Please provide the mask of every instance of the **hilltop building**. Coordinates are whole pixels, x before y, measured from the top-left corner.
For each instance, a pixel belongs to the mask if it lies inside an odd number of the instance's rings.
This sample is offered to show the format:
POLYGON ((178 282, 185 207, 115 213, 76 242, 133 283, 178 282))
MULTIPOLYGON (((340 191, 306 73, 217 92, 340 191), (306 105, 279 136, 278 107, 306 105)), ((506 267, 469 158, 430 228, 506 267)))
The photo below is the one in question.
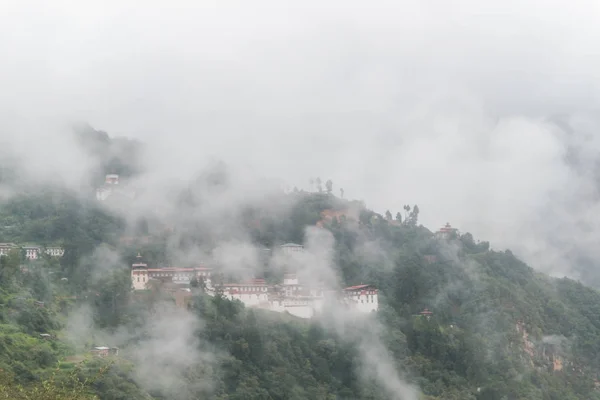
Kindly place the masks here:
POLYGON ((119 175, 115 174, 107 174, 105 178, 105 184, 108 185, 118 185, 119 183, 119 175))
POLYGON ((433 315, 433 311, 432 313, 429 309, 425 308, 424 310, 419 313, 419 315, 426 318, 426 319, 430 319, 433 315))
POLYGON ((457 229, 452 227, 449 223, 446 223, 444 227, 440 228, 435 234, 436 238, 446 240, 450 239, 458 235, 458 231, 457 229))
POLYGON ((127 198, 131 199, 135 198, 135 191, 120 182, 119 175, 115 174, 109 174, 105 176, 105 181, 102 187, 96 189, 96 196, 97 200, 101 201, 105 201, 110 197, 116 195, 123 196, 127 198))
POLYGON ((119 176, 115 174, 106 174, 104 185, 101 187, 96 189, 96 198, 102 201, 106 200, 113 192, 114 187, 119 184, 119 176))

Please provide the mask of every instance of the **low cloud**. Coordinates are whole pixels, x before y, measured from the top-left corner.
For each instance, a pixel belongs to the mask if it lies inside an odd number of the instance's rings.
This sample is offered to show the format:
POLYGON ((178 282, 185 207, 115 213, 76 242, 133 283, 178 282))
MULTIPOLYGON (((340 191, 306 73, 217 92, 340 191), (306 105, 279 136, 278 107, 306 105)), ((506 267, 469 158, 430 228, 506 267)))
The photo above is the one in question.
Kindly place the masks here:
MULTIPOLYGON (((0 19, 0 49, 7 60, 0 68, 0 143, 16 153, 29 178, 79 189, 93 163, 70 142, 66 127, 73 120, 85 120, 115 136, 130 136, 148 143, 139 163, 152 168, 137 182, 149 192, 138 200, 139 210, 164 213, 160 206, 173 200, 166 196, 172 184, 188 181, 212 159, 222 159, 235 170, 234 178, 253 176, 252 184, 237 186, 249 197, 259 197, 264 186, 256 183, 271 178, 283 186, 307 188, 309 177, 332 178, 336 192, 342 186, 348 198, 362 198, 379 212, 415 203, 422 207, 421 222, 432 229, 448 221, 501 249, 509 246, 539 269, 555 274, 578 275, 585 262, 587 275, 597 270, 595 250, 598 200, 595 170, 600 146, 594 134, 600 125, 596 114, 600 59, 593 55, 600 32, 596 25, 598 10, 586 1, 574 12, 564 0, 543 3, 538 0, 483 3, 465 0, 457 4, 375 1, 367 10, 356 0, 325 8, 312 1, 282 5, 271 0, 262 1, 264 8, 244 4, 192 7, 167 11, 152 6, 130 9, 118 3, 92 8, 63 0, 64 7, 51 8, 32 0, 4 6, 0 19)), ((225 208, 234 206, 224 198, 216 200, 225 208)))
POLYGON ((212 376, 213 370, 216 366, 216 357, 213 351, 203 346, 198 337, 199 332, 202 327, 198 317, 173 305, 161 304, 149 317, 146 325, 140 329, 141 337, 139 341, 128 349, 127 353, 135 364, 134 379, 145 389, 174 400, 187 399, 198 393, 210 393, 213 387, 212 376))
MULTIPOLYGON (((346 342, 354 344, 358 352, 356 370, 357 374, 367 382, 374 382, 383 389, 390 399, 399 400, 416 400, 418 396, 418 390, 403 379, 393 359, 380 338, 384 328, 371 314, 365 314, 342 302, 331 298, 324 306, 323 313, 317 316, 317 322, 330 332, 336 335, 346 342)), ((322 285, 333 290, 341 288, 337 270, 333 262, 333 254, 335 241, 332 235, 328 230, 311 227, 307 227, 305 238, 305 251, 296 258, 300 264, 296 266, 300 275, 304 278, 301 283, 310 286, 322 285)))

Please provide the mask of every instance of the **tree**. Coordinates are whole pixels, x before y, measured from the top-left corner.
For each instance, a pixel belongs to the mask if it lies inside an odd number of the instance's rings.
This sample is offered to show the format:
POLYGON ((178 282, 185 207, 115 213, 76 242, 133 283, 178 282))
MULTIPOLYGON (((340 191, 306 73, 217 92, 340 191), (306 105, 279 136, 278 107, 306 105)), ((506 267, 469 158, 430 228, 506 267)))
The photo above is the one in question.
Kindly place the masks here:
POLYGON ((19 250, 11 250, 8 255, 4 255, 0 256, 0 286, 8 286, 11 282, 12 278, 16 275, 19 269, 20 261, 20 254, 19 250))
POLYGON ((41 381, 25 387, 14 381, 14 377, 2 369, 0 369, 0 399, 23 400, 87 400, 98 399, 98 397, 90 392, 93 384, 105 375, 111 365, 101 367, 96 374, 87 378, 83 381, 77 376, 84 371, 81 365, 72 370, 70 374, 60 380, 60 368, 56 368, 53 372, 51 376, 41 381))
POLYGON ((329 178, 326 183, 326 190, 328 194, 331 194, 333 189, 333 184, 331 180, 329 178))
POLYGON ((418 223, 419 208, 416 204, 412 209, 413 210, 409 213, 408 220, 406 221, 408 225, 412 226, 416 226, 418 223))
POLYGON ((344 189, 342 188, 340 188, 340 192, 341 198, 344 198, 344 189))
POLYGON ((409 205, 404 205, 403 210, 404 208, 405 214, 405 222, 407 222, 409 214, 411 209, 409 205))
POLYGON ((400 212, 397 212, 395 219, 400 223, 402 222, 402 216, 400 212))
POLYGON ((391 214, 390 210, 387 210, 385 214, 386 218, 387 221, 391 221, 392 219, 392 212, 391 214))
POLYGON ((315 182, 317 186, 317 190, 318 192, 322 192, 322 182, 320 178, 321 177, 317 177, 315 181, 315 182))

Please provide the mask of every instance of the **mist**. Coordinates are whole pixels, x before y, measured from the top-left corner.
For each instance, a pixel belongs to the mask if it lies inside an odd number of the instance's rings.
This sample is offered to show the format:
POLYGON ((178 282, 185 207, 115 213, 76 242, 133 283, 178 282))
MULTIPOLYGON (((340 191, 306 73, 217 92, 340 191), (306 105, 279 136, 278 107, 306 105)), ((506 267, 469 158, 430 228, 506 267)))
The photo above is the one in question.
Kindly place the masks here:
POLYGON ((593 135, 598 126, 599 37, 597 4, 578 0, 574 7, 563 1, 481 2, 369 2, 296 2, 283 4, 267 0, 249 4, 238 2, 197 4, 180 0, 166 10, 157 0, 142 7, 114 2, 93 5, 63 0, 51 6, 39 1, 8 2, 0 7, 0 49, 5 56, 0 71, 0 143, 15 150, 30 176, 43 181, 60 181, 80 188, 83 168, 88 162, 67 138, 69 122, 84 121, 115 136, 138 138, 148 145, 143 161, 162 182, 189 178, 210 159, 218 159, 259 179, 274 179, 289 187, 308 188, 309 178, 333 179, 335 192, 344 187, 347 197, 363 199, 377 211, 397 210, 407 203, 420 205, 422 223, 433 229, 448 221, 499 248, 510 247, 536 267, 549 273, 578 277, 578 257, 596 255, 587 244, 597 242, 594 227, 599 225, 596 176, 586 167, 596 163, 599 144, 593 135))
MULTIPOLYGON (((101 5, 63 0, 50 5, 32 0, 0 4, 0 88, 0 147, 16 159, 26 178, 34 183, 61 184, 80 192, 96 164, 74 141, 70 124, 81 120, 112 135, 144 140, 145 148, 138 161, 144 173, 132 183, 146 192, 124 215, 132 222, 149 212, 162 222, 178 223, 184 236, 203 224, 217 245, 212 254, 196 247, 182 251, 176 243, 169 246, 173 262, 182 265, 198 260, 218 262, 228 272, 246 277, 258 270, 257 254, 235 218, 240 205, 265 202, 264 195, 282 187, 308 189, 310 178, 332 179, 336 195, 344 187, 346 198, 361 199, 378 212, 399 211, 405 203, 420 205, 420 222, 434 231, 446 221, 501 250, 508 247, 540 271, 583 279, 599 275, 594 261, 582 267, 582 259, 596 259, 600 216, 596 168, 600 146, 597 136, 600 74, 600 29, 597 25, 600 9, 591 1, 452 2, 433 1, 315 2, 207 2, 200 6, 190 2, 147 2, 143 7, 108 1, 101 5), (217 190, 196 181, 218 159, 227 165, 228 184, 217 190), (181 209, 171 193, 188 187, 196 203, 181 209)), ((150 334, 132 351, 139 366, 135 381, 146 389, 177 397, 186 369, 197 362, 212 366, 214 353, 200 350, 192 335, 203 323, 187 314, 161 308, 145 328, 150 334), (172 371, 158 379, 148 360, 172 371)), ((344 340, 355 341, 362 356, 361 375, 380 383, 392 397, 413 399, 416 391, 402 379, 379 340, 379 325, 371 323, 367 332, 352 331, 357 315, 335 308, 332 319, 320 323, 344 340)), ((296 261, 303 277, 335 287, 340 283, 330 259, 331 239, 308 233, 306 254, 296 261)), ((74 336, 83 338, 91 327, 88 308, 70 316, 69 325, 74 336)), ((101 344, 120 345, 132 337, 126 332, 98 333, 101 344)), ((363 249, 367 258, 379 254, 376 242, 363 249)), ((112 254, 96 253, 97 257, 118 263, 112 254)), ((199 390, 210 391, 210 383, 198 379, 199 390)), ((10 195, 11 189, 0 188, 0 196, 10 195)), ((95 259, 101 274, 104 263, 95 259)))
MULTIPOLYGON (((340 302, 331 299, 324 306, 323 313, 317 316, 317 321, 326 329, 335 334, 343 340, 355 344, 358 352, 357 371, 359 377, 367 382, 372 379, 386 394, 390 400, 416 400, 418 396, 418 390, 404 380, 397 369, 393 359, 381 339, 383 327, 372 315, 364 314, 340 302)), ((332 257, 335 240, 329 231, 311 227, 306 229, 306 252, 296 260, 299 265, 293 267, 310 287, 318 287, 323 285, 330 290, 340 286, 337 270, 332 257)))

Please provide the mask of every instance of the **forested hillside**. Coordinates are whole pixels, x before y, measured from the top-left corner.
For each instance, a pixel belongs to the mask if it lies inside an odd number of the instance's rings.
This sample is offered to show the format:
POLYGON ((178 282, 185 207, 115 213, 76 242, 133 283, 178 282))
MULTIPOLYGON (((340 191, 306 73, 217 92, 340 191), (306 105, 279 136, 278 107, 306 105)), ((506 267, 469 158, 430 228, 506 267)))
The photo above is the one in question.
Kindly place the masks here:
MULTIPOLYGON (((419 398, 453 400, 545 400, 600 399, 600 293, 573 280, 551 278, 533 270, 508 251, 492 251, 489 244, 466 233, 440 238, 419 223, 419 207, 401 205, 381 216, 360 203, 335 196, 330 183, 314 192, 268 193, 264 201, 239 201, 222 213, 204 212, 213 196, 228 188, 227 169, 200 175, 199 181, 181 189, 172 219, 159 221, 170 229, 148 229, 156 215, 132 222, 94 199, 93 193, 83 194, 63 187, 21 187, 0 203, 0 242, 58 244, 65 248, 64 257, 27 260, 18 249, 0 257, 0 398, 13 399, 173 399, 399 399, 414 400, 385 382, 394 380, 418 389, 419 398), (198 260, 229 239, 260 250, 288 242, 305 242, 308 226, 331 233, 331 267, 343 287, 369 281, 380 289, 379 312, 363 321, 345 321, 341 329, 335 329, 323 319, 303 320, 288 315, 244 308, 241 303, 206 295, 201 288, 194 288, 193 299, 185 309, 175 307, 174 300, 158 288, 140 293, 132 293, 129 267, 139 251, 149 265, 210 262, 218 269, 220 259, 198 260), (100 345, 119 346, 119 354, 101 359, 89 356, 91 347, 100 345), (393 361, 385 370, 365 371, 365 365, 384 365, 384 355, 393 361), (381 343, 385 351, 380 354, 364 346, 366 342, 381 343), (426 308, 434 314, 429 318, 418 314, 426 308)), ((105 173, 117 173, 132 177, 140 173, 127 149, 101 133, 81 139, 99 161, 91 181, 101 183, 105 173)), ((262 261, 254 266, 253 274, 274 280, 281 272, 262 261)), ((410 199, 389 199, 392 205, 410 199)))

